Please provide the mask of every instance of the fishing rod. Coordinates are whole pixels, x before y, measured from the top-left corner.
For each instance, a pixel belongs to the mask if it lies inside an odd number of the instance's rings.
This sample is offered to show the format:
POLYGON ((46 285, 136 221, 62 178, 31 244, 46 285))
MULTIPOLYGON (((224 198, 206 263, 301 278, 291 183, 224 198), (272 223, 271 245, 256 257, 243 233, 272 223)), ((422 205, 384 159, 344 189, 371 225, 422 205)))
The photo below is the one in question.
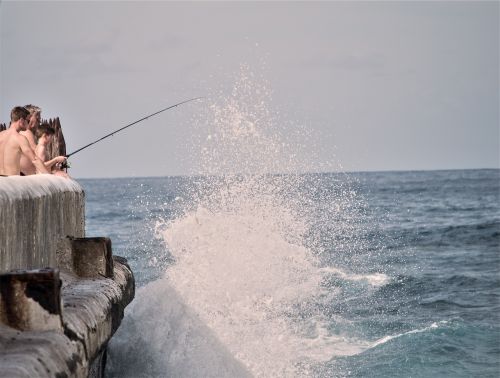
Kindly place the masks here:
POLYGON ((165 111, 186 103, 203 98, 204 97, 197 97, 195 98, 189 99, 170 106, 148 115, 140 119, 129 124, 114 131, 84 146, 69 154, 66 154, 65 157, 68 158, 73 155, 99 142, 104 139, 114 135, 115 134, 142 121, 161 113, 165 111))

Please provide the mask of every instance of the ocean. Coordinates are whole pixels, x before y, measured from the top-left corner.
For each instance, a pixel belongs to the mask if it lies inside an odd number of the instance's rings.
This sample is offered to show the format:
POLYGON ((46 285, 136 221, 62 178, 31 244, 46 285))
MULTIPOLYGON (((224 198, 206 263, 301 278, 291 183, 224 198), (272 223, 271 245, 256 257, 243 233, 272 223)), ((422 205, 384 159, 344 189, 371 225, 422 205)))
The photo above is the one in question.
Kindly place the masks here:
POLYGON ((126 257, 136 276, 136 298, 127 308, 123 322, 108 346, 107 376, 114 377, 496 377, 500 376, 500 200, 500 170, 467 170, 347 173, 333 154, 334 148, 315 129, 302 126, 285 113, 273 109, 272 93, 266 80, 243 65, 228 90, 217 91, 196 107, 196 114, 184 128, 187 152, 177 157, 191 172, 183 177, 136 178, 80 180, 86 192, 86 235, 111 237, 115 254, 126 257))
POLYGON ((108 377, 499 377, 500 373, 500 169, 470 170, 292 174, 212 174, 178 177, 98 179, 78 179, 86 193, 86 236, 110 236, 114 254, 126 257, 136 276, 136 297, 126 310, 124 321, 109 345, 107 369, 108 377))

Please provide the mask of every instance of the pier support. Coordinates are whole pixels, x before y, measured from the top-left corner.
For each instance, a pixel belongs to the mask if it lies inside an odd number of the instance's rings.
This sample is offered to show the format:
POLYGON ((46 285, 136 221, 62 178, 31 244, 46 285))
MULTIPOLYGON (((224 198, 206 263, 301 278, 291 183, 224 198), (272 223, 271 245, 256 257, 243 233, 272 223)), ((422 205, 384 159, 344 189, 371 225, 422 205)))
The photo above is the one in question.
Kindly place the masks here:
POLYGON ((68 237, 60 240, 57 250, 57 261, 60 268, 73 273, 79 277, 101 277, 113 278, 113 265, 111 241, 108 237, 78 238, 68 237))

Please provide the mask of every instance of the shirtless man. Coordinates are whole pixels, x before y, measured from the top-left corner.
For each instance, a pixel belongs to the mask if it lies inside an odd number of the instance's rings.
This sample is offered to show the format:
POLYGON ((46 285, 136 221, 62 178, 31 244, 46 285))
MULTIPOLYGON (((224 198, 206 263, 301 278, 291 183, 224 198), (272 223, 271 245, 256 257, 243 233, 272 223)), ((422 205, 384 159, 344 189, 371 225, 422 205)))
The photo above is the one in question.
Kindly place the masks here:
MULTIPOLYGON (((41 110, 38 106, 32 105, 27 105, 23 107, 29 111, 29 115, 27 119, 28 123, 28 127, 24 130, 20 131, 20 134, 26 137, 32 149, 35 150, 36 146, 35 136, 34 134, 41 121, 41 110)), ((20 163, 21 171, 26 175, 31 175, 36 173, 36 168, 28 157, 22 154, 20 163)))
POLYGON ((59 156, 49 160, 49 154, 47 150, 48 145, 52 140, 55 133, 54 129, 46 124, 42 124, 36 129, 35 134, 38 142, 35 151, 36 156, 43 162, 45 166, 51 173, 56 175, 65 177, 69 177, 65 172, 57 168, 57 165, 62 163, 67 159, 63 156, 59 156))
POLYGON ((29 111, 22 107, 14 107, 11 112, 11 123, 9 129, 0 132, 0 175, 20 175, 21 171, 20 166, 21 155, 25 154, 35 167, 36 173, 49 173, 42 161, 36 156, 34 151, 29 144, 28 140, 23 136, 19 134, 20 131, 25 130, 28 126, 29 111))

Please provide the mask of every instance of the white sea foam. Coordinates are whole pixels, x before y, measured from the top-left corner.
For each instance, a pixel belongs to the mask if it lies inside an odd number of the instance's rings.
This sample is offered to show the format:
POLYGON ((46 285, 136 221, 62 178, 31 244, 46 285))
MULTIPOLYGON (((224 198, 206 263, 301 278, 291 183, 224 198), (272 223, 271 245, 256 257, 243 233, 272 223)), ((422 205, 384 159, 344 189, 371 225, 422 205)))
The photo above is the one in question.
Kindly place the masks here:
POLYGON ((169 224, 164 233, 165 240, 177 263, 167 271, 166 278, 187 304, 215 334, 224 346, 256 376, 286 376, 298 374, 297 365, 330 360, 334 356, 356 354, 363 350, 364 344, 328 332, 326 319, 314 310, 312 303, 320 301, 322 273, 315 263, 314 257, 306 247, 288 241, 284 230, 292 230, 296 221, 299 233, 303 225, 285 209, 256 202, 254 197, 249 203, 245 203, 238 209, 216 211, 201 207, 194 212, 169 224))
POLYGON ((174 377, 210 377, 215 378, 250 377, 251 375, 241 362, 232 355, 216 336, 184 302, 184 301, 165 279, 161 279, 140 288, 136 294, 136 298, 127 308, 127 313, 120 328, 110 342, 108 369, 114 376, 126 378, 174 377))
POLYGON ((392 335, 385 336, 375 341, 370 347, 374 347, 388 342, 394 339, 404 336, 412 334, 419 333, 427 332, 433 329, 435 329, 441 326, 442 325, 447 324, 447 321, 438 321, 440 322, 435 322, 428 326, 420 329, 417 329, 405 332, 400 334, 392 335))
POLYGON ((338 268, 332 267, 324 267, 320 270, 325 273, 334 275, 339 277, 348 281, 364 281, 373 286, 378 287, 385 285, 389 282, 389 277, 385 274, 381 273, 361 274, 348 273, 338 268))

